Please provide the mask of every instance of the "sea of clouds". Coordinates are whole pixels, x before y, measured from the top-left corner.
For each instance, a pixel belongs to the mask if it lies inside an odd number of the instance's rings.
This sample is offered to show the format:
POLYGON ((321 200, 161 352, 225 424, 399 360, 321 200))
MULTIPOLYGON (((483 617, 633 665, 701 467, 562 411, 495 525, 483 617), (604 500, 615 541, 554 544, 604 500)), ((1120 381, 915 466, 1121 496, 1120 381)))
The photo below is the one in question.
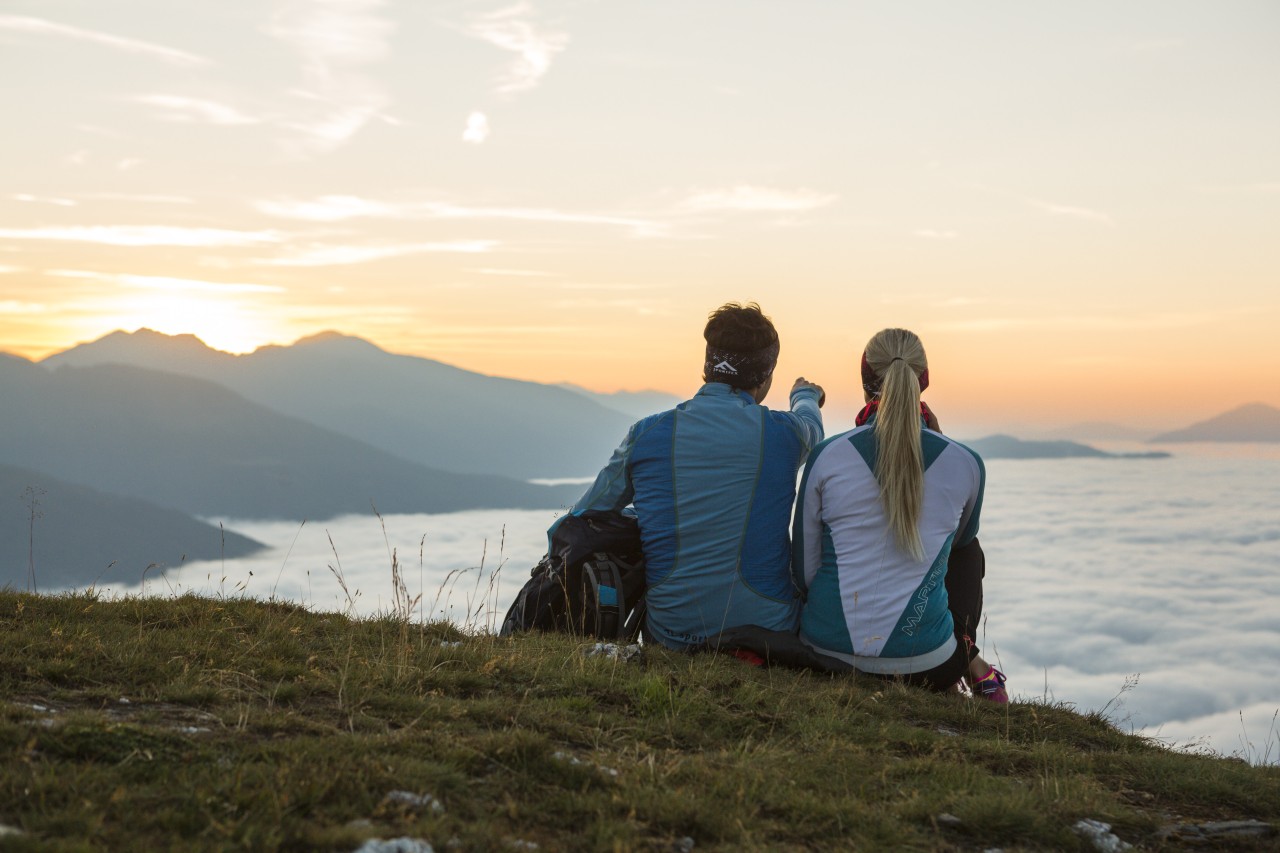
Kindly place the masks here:
MULTIPOLYGON (((1117 725, 1179 747, 1199 748, 1280 764, 1280 512, 1280 446, 1172 446, 1173 459, 990 460, 980 536, 988 561, 982 648, 1009 676, 1011 692, 1017 697, 1069 703, 1081 711, 1102 709, 1117 725)), ((493 630, 546 547, 545 530, 561 510, 492 510, 433 515, 350 516, 319 523, 223 521, 226 526, 272 546, 247 560, 188 563, 136 587, 114 587, 114 593, 240 595, 293 600, 314 609, 370 614, 395 611, 392 560, 411 595, 414 618, 449 619, 476 631, 493 630)))

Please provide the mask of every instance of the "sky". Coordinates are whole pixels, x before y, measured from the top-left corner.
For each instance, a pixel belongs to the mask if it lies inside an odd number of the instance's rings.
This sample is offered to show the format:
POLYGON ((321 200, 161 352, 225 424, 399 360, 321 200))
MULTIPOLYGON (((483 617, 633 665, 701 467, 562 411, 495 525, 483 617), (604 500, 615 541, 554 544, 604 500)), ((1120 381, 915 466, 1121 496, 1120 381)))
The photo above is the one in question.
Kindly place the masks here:
POLYGON ((409 2, 402 0, 0 0, 0 351, 37 359, 120 328, 196 334, 214 348, 240 353, 331 329, 480 372, 543 382, 572 381, 598 391, 656 389, 689 396, 700 384, 705 316, 722 302, 757 300, 781 333, 780 385, 800 374, 827 387, 830 414, 856 409, 858 353, 876 330, 897 325, 919 332, 931 358, 929 399, 946 428, 1044 428, 1091 420, 1173 429, 1251 400, 1280 404, 1280 50, 1280 4, 1263 2, 883 3, 800 0, 409 2))

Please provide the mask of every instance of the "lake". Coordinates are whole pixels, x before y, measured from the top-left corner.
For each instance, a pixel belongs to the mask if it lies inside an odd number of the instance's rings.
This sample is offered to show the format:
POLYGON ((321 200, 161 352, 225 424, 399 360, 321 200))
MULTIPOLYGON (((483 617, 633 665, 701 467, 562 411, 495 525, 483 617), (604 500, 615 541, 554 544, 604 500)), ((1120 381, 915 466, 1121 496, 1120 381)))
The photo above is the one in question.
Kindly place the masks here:
MULTIPOLYGON (((1173 744, 1280 764, 1280 461, 1280 445, 1199 445, 1161 446, 1176 455, 1163 459, 990 460, 980 536, 988 559, 984 624, 979 638, 984 654, 1009 674, 1011 695, 1069 703, 1081 710, 1101 709, 1121 726, 1173 744)), ((289 599, 311 608, 367 615, 404 609, 393 588, 393 563, 411 598, 413 618, 450 619, 470 630, 492 631, 546 547, 545 530, 562 509, 536 511, 489 510, 435 515, 350 516, 319 523, 222 521, 227 527, 272 545, 269 550, 243 560, 188 563, 136 587, 111 587, 113 593, 240 595, 289 599)), ((1145 449, 1139 446, 1101 445, 1113 450, 1145 449)))

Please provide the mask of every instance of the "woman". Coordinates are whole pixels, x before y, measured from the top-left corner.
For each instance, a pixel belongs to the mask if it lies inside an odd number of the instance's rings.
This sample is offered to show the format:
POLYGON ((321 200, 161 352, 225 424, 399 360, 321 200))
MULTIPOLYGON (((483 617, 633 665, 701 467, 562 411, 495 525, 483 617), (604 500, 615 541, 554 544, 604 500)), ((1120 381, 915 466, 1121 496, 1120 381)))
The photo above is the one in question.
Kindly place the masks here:
POLYGON ((805 597, 800 624, 800 640, 815 652, 845 661, 860 671, 941 690, 956 687, 964 676, 976 695, 1006 703, 1005 676, 980 657, 971 639, 980 620, 983 558, 976 536, 984 486, 984 465, 976 453, 943 435, 920 396, 929 383, 925 350, 914 332, 888 328, 873 336, 862 356, 862 376, 867 405, 859 415, 856 428, 826 441, 811 454, 803 476, 795 516, 793 572, 805 597))

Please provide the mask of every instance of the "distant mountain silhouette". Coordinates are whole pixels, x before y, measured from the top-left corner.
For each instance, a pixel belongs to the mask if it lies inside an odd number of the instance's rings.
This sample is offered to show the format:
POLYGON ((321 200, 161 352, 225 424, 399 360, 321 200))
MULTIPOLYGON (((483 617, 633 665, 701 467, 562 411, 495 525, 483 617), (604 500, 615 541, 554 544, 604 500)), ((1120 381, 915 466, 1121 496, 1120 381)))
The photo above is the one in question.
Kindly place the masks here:
POLYGON ((1162 433, 1150 439, 1151 442, 1280 442, 1280 409, 1261 403, 1251 403, 1236 408, 1182 429, 1162 433))
POLYGON ((594 392, 572 383, 561 383, 557 386, 594 400, 605 407, 622 413, 635 420, 674 408, 685 399, 665 392, 649 390, 634 392, 622 391, 610 393, 594 392))
POLYGON ((1143 441, 1149 439, 1154 431, 1147 429, 1140 429, 1110 422, 1092 421, 1077 423, 1046 431, 1036 437, 1044 440, 1097 441, 1143 441))
POLYGON ((1165 458, 1171 455, 1165 452, 1115 453, 1100 450, 1084 444, 1070 441, 1025 441, 1006 435, 993 435, 973 440, 963 440, 964 444, 972 449, 985 459, 1091 458, 1165 458))
POLYGON ((476 508, 548 508, 570 503, 582 488, 536 486, 509 478, 454 474, 421 466, 355 440, 248 401, 220 385, 190 377, 118 365, 54 369, 15 362, 0 362, 0 463, 31 468, 104 491, 138 497, 194 515, 286 519, 321 519, 341 514, 370 512, 370 500, 387 513, 455 511, 476 508))
POLYGON ((146 576, 157 579, 165 567, 176 567, 185 561, 242 557, 265 546, 250 539, 143 500, 104 493, 22 468, 0 465, 0 586, 26 589, 30 559, 33 555, 38 591, 107 583, 139 583, 150 565, 157 564, 146 576), (29 498, 35 498, 38 515, 33 522, 29 498))
POLYGON ((331 332, 305 338, 290 346, 268 346, 241 357, 212 350, 191 335, 171 337, 145 329, 133 333, 117 332, 44 359, 46 367, 126 364, 214 381, 259 404, 368 443, 403 458, 442 470, 503 475, 523 479, 593 475, 606 461, 636 417, 602 406, 598 399, 560 387, 483 375, 424 358, 391 354, 362 339, 331 332))

